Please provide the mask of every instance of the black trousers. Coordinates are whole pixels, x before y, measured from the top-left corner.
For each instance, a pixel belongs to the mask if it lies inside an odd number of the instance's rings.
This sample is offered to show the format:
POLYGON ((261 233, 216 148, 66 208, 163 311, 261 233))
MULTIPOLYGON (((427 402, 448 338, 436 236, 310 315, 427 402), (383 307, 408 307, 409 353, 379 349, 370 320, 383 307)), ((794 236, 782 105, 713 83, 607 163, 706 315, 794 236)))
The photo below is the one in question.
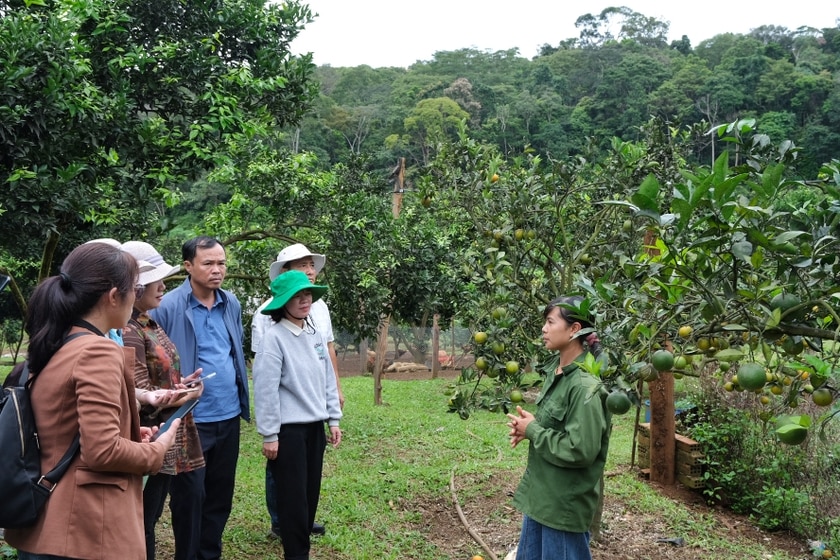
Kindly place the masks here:
POLYGON ((156 474, 158 475, 149 476, 143 490, 144 524, 146 547, 146 560, 155 560, 156 545, 155 540, 155 530, 156 524, 161 516, 163 511, 165 502, 171 483, 173 476, 166 474, 156 474))
POLYGON ((267 462, 276 484, 276 502, 280 533, 284 549, 284 559, 289 560, 305 560, 309 558, 310 544, 310 535, 319 502, 324 453, 326 446, 325 423, 321 421, 307 424, 283 424, 278 436, 279 446, 277 459, 267 462))
POLYGON ((222 535, 231 512, 240 440, 240 420, 238 416, 229 420, 196 424, 204 455, 206 467, 179 474, 173 478, 170 491, 170 506, 175 543, 175 560, 219 560, 222 554, 222 535))

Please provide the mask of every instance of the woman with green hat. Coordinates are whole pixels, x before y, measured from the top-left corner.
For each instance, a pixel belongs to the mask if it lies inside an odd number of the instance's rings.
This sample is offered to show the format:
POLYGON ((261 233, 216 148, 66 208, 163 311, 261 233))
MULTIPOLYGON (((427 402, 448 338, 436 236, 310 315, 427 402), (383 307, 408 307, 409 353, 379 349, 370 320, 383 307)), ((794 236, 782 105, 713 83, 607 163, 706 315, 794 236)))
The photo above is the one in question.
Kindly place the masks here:
POLYGON ((342 438, 339 422, 342 416, 334 372, 327 354, 327 345, 323 335, 316 330, 308 318, 312 303, 323 296, 328 288, 312 284, 303 272, 292 270, 276 277, 271 284, 272 300, 260 312, 272 317, 274 324, 266 331, 253 365, 256 422, 258 431, 263 437, 263 452, 277 484, 276 500, 285 558, 289 560, 309 559, 310 532, 314 522, 319 499, 324 452, 328 441, 337 448, 342 438), (329 425, 329 436, 325 435, 324 422, 329 425))

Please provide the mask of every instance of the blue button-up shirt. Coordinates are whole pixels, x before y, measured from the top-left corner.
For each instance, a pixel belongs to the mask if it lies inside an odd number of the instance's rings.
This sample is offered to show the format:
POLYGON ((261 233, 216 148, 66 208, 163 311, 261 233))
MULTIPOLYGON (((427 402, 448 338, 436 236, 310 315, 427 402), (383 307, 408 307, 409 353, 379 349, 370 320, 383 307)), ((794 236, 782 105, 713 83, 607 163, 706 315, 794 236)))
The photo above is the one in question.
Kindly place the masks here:
MULTIPOLYGON (((199 402, 194 411, 195 422, 215 422, 229 419, 240 415, 240 405, 236 382, 236 374, 232 351, 232 343, 224 322, 224 301, 217 291, 214 306, 209 309, 198 301, 192 294, 190 298, 190 304, 192 308, 198 353, 197 367, 203 368, 202 376, 216 371, 216 376, 204 382, 204 390, 199 402)), ((193 372, 181 372, 186 375, 193 372)))

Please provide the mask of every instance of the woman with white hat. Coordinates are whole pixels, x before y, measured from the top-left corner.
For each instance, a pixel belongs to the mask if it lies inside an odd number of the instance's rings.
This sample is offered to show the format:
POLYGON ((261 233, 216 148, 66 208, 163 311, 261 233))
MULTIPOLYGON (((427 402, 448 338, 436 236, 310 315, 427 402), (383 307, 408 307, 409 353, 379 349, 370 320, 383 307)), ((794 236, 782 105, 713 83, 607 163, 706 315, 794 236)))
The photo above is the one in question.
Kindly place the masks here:
MULTIPOLYGON (((198 382, 191 388, 185 386, 200 374, 201 369, 182 379, 178 354, 175 346, 160 326, 150 318, 148 311, 159 306, 165 290, 164 279, 177 273, 181 268, 166 263, 161 255, 148 242, 130 241, 122 244, 122 249, 140 261, 148 262, 154 268, 139 274, 139 283, 143 288, 138 290, 131 318, 123 332, 124 346, 135 349, 134 378, 139 400, 143 405, 140 410, 141 425, 149 426, 158 425, 165 420, 186 400, 200 396, 204 385, 198 382)), ((149 477, 143 491, 146 550, 147 560, 155 560, 155 526, 162 513, 173 475, 205 467, 205 460, 192 412, 184 417, 176 434, 176 442, 166 454, 163 465, 158 474, 149 477)))
POLYGON ((266 331, 253 365, 256 422, 258 431, 263 437, 263 452, 276 484, 275 501, 286 560, 309 559, 310 537, 319 500, 324 453, 327 441, 337 448, 342 436, 339 424, 342 415, 333 367, 328 357, 326 341, 322 333, 315 329, 309 317, 313 302, 321 298, 328 288, 312 284, 304 272, 293 270, 276 276, 271 283, 272 299, 262 310, 261 314, 270 315, 274 322, 266 331), (329 428, 329 435, 325 434, 325 422, 329 428))

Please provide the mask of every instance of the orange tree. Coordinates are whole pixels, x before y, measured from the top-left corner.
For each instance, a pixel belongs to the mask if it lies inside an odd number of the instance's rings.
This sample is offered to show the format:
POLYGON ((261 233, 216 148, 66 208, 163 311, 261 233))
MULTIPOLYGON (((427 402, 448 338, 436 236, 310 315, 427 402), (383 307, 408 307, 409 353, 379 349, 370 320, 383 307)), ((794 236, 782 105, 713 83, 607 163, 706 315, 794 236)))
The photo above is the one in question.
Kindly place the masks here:
MULTIPOLYGON (((637 222, 627 208, 602 201, 617 202, 642 180, 651 164, 649 154, 639 145, 614 141, 611 155, 596 166, 585 156, 557 163, 529 153, 504 161, 495 150, 481 145, 462 134, 459 143, 442 147, 437 158, 418 181, 425 200, 450 209, 452 218, 468 222, 472 243, 464 249, 462 268, 467 277, 468 304, 461 307, 460 314, 479 335, 473 342, 476 366, 464 370, 450 402, 450 410, 467 418, 472 407, 507 410, 518 397, 526 371, 533 369, 542 357, 540 332, 543 306, 557 295, 574 293, 586 296, 584 305, 597 316, 599 334, 611 354, 608 367, 600 366, 598 373, 610 387, 627 392, 634 401, 639 399, 629 388, 636 371, 631 371, 624 353, 623 330, 633 322, 627 311, 603 303, 621 288, 615 284, 620 269, 615 262, 633 262, 642 244, 637 222), (494 383, 481 383, 489 377, 494 383)), ((674 149, 664 145, 660 160, 682 161, 674 149)), ((677 174, 670 165, 662 167, 664 177, 677 174)))
MULTIPOLYGON (((459 144, 444 147, 419 181, 426 197, 455 210, 470 223, 473 242, 464 254, 463 271, 469 274, 470 303, 462 313, 475 331, 486 333, 487 341, 473 346, 481 367, 465 369, 449 407, 466 417, 473 406, 503 409, 510 405, 509 392, 522 384, 521 371, 539 360, 540 307, 560 293, 581 293, 596 313, 599 332, 610 350, 610 367, 601 374, 607 384, 625 390, 640 378, 653 379, 652 355, 667 344, 675 347, 677 373, 695 375, 727 371, 719 385, 738 389, 737 368, 756 363, 765 369, 766 385, 752 390, 765 392, 770 410, 790 424, 808 427, 808 416, 790 416, 790 410, 808 393, 819 387, 818 399, 825 404, 836 392, 836 345, 838 322, 835 301, 837 267, 836 242, 839 178, 837 161, 825 166, 817 178, 805 180, 795 174, 800 150, 788 142, 775 146, 747 120, 715 128, 715 139, 727 147, 711 167, 690 167, 682 157, 698 134, 653 121, 643 128, 643 140, 636 142, 613 141, 611 151, 597 159, 582 157, 562 162, 545 161, 531 153, 508 160, 462 135, 459 144), (513 361, 522 365, 513 374, 506 365, 513 361), (479 383, 486 376, 495 380, 492 384, 479 383)), ((783 442, 787 431, 799 429, 778 427, 783 442)))
MULTIPOLYGON (((714 133, 731 148, 719 156, 712 167, 681 171, 681 179, 668 186, 650 175, 623 205, 647 224, 653 251, 641 252, 633 262, 620 263, 626 278, 642 274, 640 283, 621 283, 645 297, 641 298, 625 293, 625 307, 640 319, 627 338, 631 348, 654 348, 669 339, 684 357, 682 365, 687 373, 718 373, 725 389, 750 390, 781 419, 775 433, 784 443, 801 443, 800 433, 811 424, 809 415, 789 416, 803 397, 819 388, 817 401, 830 405, 838 385, 836 376, 838 325, 835 276, 840 268, 836 254, 838 186, 837 162, 826 166, 815 181, 796 177, 796 162, 800 152, 790 143, 774 146, 767 137, 756 132, 753 121, 740 121, 716 128, 714 133)), ((823 420, 832 417, 836 410, 823 414, 823 420)))

